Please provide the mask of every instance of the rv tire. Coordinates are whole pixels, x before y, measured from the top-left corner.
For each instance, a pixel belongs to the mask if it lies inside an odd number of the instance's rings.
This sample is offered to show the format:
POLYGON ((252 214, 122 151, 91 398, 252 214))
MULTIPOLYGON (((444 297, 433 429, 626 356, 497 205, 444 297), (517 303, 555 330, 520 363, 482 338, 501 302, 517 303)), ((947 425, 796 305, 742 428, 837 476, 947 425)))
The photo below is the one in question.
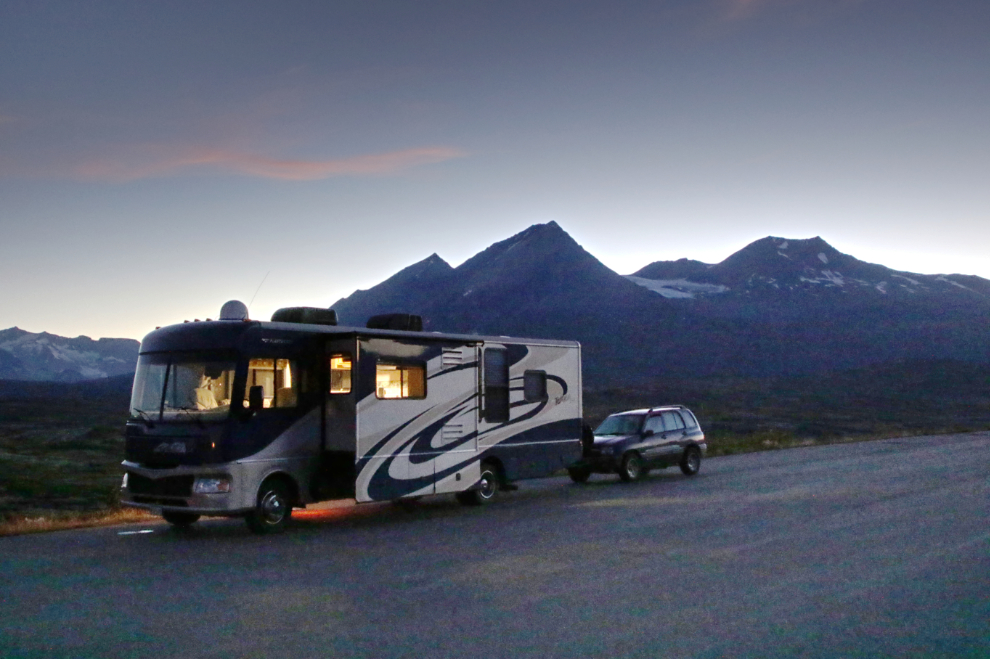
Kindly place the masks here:
POLYGON ((187 527, 194 523, 200 518, 199 514, 177 511, 164 510, 166 511, 162 511, 162 517, 170 524, 176 527, 182 528, 187 527))
POLYGON ((478 506, 486 504, 494 500, 500 488, 500 477, 497 468, 490 463, 482 463, 481 468, 480 482, 476 489, 456 493, 456 497, 459 502, 464 505, 478 506))
POLYGON ((568 468, 568 473, 572 481, 576 483, 583 483, 587 482, 591 474, 591 470, 586 468, 568 468))
POLYGON ((253 510, 248 513, 245 520, 251 531, 258 534, 270 534, 284 531, 291 517, 292 504, 289 489, 283 481, 277 478, 273 478, 265 481, 259 489, 256 506, 253 510))

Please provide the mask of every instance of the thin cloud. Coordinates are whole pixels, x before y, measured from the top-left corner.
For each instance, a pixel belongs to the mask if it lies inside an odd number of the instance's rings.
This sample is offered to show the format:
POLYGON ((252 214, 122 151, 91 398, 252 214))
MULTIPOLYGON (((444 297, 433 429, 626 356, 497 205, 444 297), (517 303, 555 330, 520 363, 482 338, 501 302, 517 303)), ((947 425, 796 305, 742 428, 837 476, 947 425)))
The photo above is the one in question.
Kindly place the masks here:
POLYGON ((733 21, 742 19, 751 15, 759 9, 773 2, 773 0, 728 0, 728 7, 724 15, 725 20, 733 21))
POLYGON ((725 8, 722 14, 722 20, 729 22, 743 20, 748 18, 771 7, 792 6, 801 6, 807 10, 819 12, 832 9, 863 4, 867 0, 820 0, 813 2, 806 0, 720 0, 725 8))
POLYGON ((178 152, 147 146, 141 152, 114 158, 89 161, 73 169, 76 176, 88 179, 123 181, 172 175, 184 171, 202 169, 270 179, 308 181, 343 176, 372 176, 392 174, 417 166, 437 163, 465 156, 466 152, 450 147, 426 147, 328 160, 279 159, 253 154, 213 148, 190 148, 178 152))

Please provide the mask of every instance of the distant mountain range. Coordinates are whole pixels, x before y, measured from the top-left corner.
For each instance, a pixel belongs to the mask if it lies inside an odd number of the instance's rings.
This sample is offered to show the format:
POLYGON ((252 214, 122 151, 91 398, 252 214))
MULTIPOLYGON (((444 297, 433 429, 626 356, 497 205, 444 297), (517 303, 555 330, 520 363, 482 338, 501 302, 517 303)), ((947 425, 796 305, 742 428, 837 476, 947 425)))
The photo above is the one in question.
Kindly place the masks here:
POLYGON ((574 339, 583 343, 586 385, 626 384, 673 376, 714 375, 759 376, 828 372, 905 359, 958 359, 986 363, 990 361, 990 281, 970 275, 917 275, 867 263, 841 253, 820 238, 798 240, 770 237, 758 240, 716 265, 687 260, 656 262, 629 276, 620 276, 595 259, 554 222, 534 226, 488 248, 454 269, 436 254, 406 268, 372 289, 356 292, 334 304, 343 324, 362 325, 369 316, 398 310, 423 315, 425 330, 574 339))
POLYGON ((105 378, 134 373, 140 342, 130 339, 112 339, 102 338, 95 341, 85 336, 67 338, 47 333, 32 333, 16 327, 0 331, 0 379, 72 382, 105 378))
MULTIPOLYGON (((343 325, 363 326, 370 316, 393 311, 421 314, 426 331, 580 340, 583 347, 585 385, 592 388, 655 383, 662 378, 704 376, 764 377, 825 373, 907 360, 948 359, 990 364, 990 281, 971 275, 919 275, 866 263, 836 250, 820 238, 801 240, 769 237, 756 241, 716 265, 685 259, 655 262, 626 277, 615 273, 587 252, 554 222, 534 226, 489 247, 454 269, 436 254, 405 268, 370 290, 359 290, 333 304, 343 325)), ((0 331, 0 379, 71 381, 109 377, 134 372, 139 343, 129 339, 66 338, 14 328, 0 331)))

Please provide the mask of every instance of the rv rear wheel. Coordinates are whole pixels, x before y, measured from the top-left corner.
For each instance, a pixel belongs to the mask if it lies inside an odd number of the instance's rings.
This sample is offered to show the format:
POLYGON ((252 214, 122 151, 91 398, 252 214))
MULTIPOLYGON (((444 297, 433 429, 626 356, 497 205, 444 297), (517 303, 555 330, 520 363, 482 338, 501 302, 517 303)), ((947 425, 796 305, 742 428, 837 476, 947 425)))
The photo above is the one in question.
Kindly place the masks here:
POLYGON ((288 487, 283 481, 276 479, 271 479, 262 484, 258 495, 255 509, 248 513, 245 520, 251 531, 260 534, 278 533, 284 531, 290 519, 292 506, 288 487))
POLYGON ((586 468, 579 468, 568 468, 568 473, 572 481, 576 483, 586 483, 591 474, 591 470, 586 468))
POLYGON ((199 514, 177 511, 166 510, 161 512, 163 519, 175 527, 186 527, 194 523, 200 518, 199 514))
POLYGON ((464 505, 471 505, 475 506, 487 504, 495 498, 499 490, 499 485, 500 481, 497 469, 493 465, 485 463, 481 467, 481 473, 479 485, 477 489, 456 493, 457 500, 464 505))

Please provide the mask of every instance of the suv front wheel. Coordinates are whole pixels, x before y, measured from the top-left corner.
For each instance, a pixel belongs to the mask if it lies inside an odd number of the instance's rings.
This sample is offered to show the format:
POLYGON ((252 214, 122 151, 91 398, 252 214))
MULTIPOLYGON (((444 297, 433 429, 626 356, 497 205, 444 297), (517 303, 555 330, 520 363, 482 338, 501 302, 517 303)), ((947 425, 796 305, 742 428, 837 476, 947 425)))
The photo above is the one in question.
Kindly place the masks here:
POLYGON ((620 479, 626 482, 632 482, 640 479, 645 475, 646 471, 642 457, 635 450, 627 453, 623 456, 619 470, 620 479))

